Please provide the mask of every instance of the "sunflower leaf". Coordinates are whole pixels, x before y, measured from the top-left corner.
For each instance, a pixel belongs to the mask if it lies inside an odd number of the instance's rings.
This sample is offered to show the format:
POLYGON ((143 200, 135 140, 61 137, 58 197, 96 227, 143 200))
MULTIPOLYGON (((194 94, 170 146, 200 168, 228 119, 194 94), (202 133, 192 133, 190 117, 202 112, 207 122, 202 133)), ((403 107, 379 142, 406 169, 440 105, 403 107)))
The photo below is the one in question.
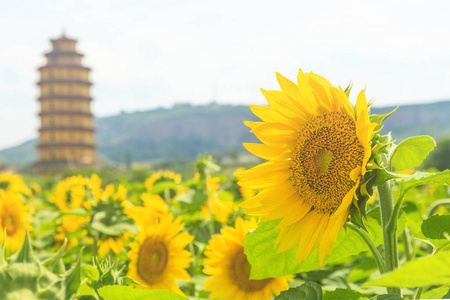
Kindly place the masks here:
POLYGON ((398 171, 402 171, 411 168, 418 167, 426 157, 430 151, 432 151, 436 145, 436 143, 432 137, 428 136, 414 136, 416 137, 411 137, 404 140, 395 148, 391 157, 391 163, 394 168, 398 171))
POLYGON ((273 299, 275 300, 322 300, 322 290, 320 285, 312 281, 309 281, 295 288, 290 288, 289 290, 281 292, 278 296, 273 299))
POLYGON ((338 300, 342 299, 351 300, 367 300, 367 297, 366 297, 358 292, 350 289, 339 289, 339 288, 334 291, 326 291, 324 295, 323 300, 338 300))
POLYGON ((408 190, 417 186, 428 184, 433 184, 450 185, 450 170, 444 170, 446 171, 434 173, 418 172, 411 175, 400 178, 393 179, 397 182, 401 184, 404 190, 408 190))
POLYGON ((111 285, 109 286, 104 286, 98 290, 99 295, 105 300, 177 300, 188 299, 171 291, 163 290, 146 290, 136 289, 129 286, 125 286, 111 285))
POLYGON ((434 215, 429 218, 423 222, 421 227, 422 231, 425 236, 426 237, 432 239, 445 239, 444 233, 450 234, 450 215, 434 215))
POLYGON ((382 295, 379 295, 371 297, 369 300, 402 300, 404 299, 400 296, 396 294, 386 294, 382 295))
MULTIPOLYGON (((275 219, 275 221, 261 222, 256 229, 251 233, 247 234, 244 241, 244 250, 251 267, 251 279, 261 279, 289 275, 296 273, 320 269, 318 248, 314 250, 307 259, 300 264, 296 264, 296 253, 298 245, 284 252, 278 253, 275 244, 280 230, 275 228, 280 221, 275 219)), ((337 240, 333 247, 331 255, 325 257, 324 265, 330 264, 339 263, 348 258, 368 250, 367 246, 356 232, 349 230, 341 230, 337 240)), ((380 221, 372 217, 370 211, 367 220, 365 224, 369 231, 369 235, 376 246, 380 245, 383 241, 382 232, 380 221)), ((400 231, 405 222, 401 220, 398 226, 400 231)))
POLYGON ((448 267, 450 264, 450 251, 440 251, 434 255, 413 261, 407 263, 401 267, 374 280, 365 284, 362 288, 369 286, 379 286, 394 287, 409 288, 422 287, 430 285, 450 285, 450 268, 448 267), (414 273, 414 277, 410 275, 414 273))
POLYGON ((442 286, 437 288, 429 290, 422 294, 421 298, 424 299, 443 299, 443 298, 449 291, 449 286, 442 286))

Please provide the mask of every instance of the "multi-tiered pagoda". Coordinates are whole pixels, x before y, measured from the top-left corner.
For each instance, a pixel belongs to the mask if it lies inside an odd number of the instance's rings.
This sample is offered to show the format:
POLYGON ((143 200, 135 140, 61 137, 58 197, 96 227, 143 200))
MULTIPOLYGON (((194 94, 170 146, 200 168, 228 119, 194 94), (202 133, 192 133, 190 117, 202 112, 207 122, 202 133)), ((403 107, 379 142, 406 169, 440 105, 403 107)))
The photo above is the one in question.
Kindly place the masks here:
POLYGON ((94 165, 95 159, 95 147, 93 116, 90 105, 92 99, 90 93, 91 83, 89 79, 89 68, 83 66, 81 60, 83 55, 76 51, 76 40, 68 38, 63 34, 59 39, 51 40, 52 46, 51 52, 45 54, 47 61, 46 65, 38 69, 40 73, 40 80, 38 84, 40 88, 40 111, 39 115, 41 120, 39 132, 38 153, 38 166, 41 171, 60 170, 67 167, 94 165))

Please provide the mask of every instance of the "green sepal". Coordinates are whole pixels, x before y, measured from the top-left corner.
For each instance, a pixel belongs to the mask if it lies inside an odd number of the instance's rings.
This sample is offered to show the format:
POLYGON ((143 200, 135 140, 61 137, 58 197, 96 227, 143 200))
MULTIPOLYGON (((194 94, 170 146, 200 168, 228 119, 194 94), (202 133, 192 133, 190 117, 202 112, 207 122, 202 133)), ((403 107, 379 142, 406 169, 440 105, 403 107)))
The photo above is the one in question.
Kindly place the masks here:
POLYGON ((21 247, 14 260, 13 259, 14 262, 23 263, 30 263, 37 262, 37 260, 35 256, 34 255, 31 245, 27 228, 25 228, 25 238, 23 243, 21 247))
POLYGON ((67 245, 67 239, 65 238, 63 243, 62 245, 57 252, 48 258, 43 261, 43 265, 51 272, 55 274, 65 274, 65 270, 64 265, 62 261, 62 257, 64 253, 65 249, 67 245))
MULTIPOLYGON (((363 216, 364 215, 360 212, 359 208, 353 205, 351 205, 349 212, 351 222, 359 226, 364 230, 367 232, 369 232, 364 223, 363 216)), ((367 202, 367 200, 364 201, 367 202)), ((365 215, 364 216, 365 218, 365 215)))
POLYGON ((347 96, 349 98, 351 90, 353 86, 353 82, 351 80, 348 85, 344 91, 344 92, 347 96))
POLYGON ((381 186, 385 181, 398 178, 403 178, 407 176, 402 175, 392 172, 388 171, 384 169, 380 169, 378 170, 374 170, 376 173, 375 179, 373 183, 373 186, 381 186))
POLYGON ((370 118, 371 123, 375 123, 379 124, 375 127, 374 131, 381 130, 382 126, 382 123, 391 115, 398 109, 398 105, 395 109, 390 112, 386 114, 380 115, 371 115, 370 118))

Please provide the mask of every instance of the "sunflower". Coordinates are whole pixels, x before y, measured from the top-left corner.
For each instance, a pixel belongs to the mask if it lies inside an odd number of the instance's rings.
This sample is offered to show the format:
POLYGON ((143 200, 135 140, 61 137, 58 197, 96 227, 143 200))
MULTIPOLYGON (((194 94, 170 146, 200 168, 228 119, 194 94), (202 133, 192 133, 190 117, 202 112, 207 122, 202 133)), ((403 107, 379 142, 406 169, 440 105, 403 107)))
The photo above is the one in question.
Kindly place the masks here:
POLYGON ((142 228, 149 224, 155 223, 159 221, 164 215, 168 214, 168 209, 167 205, 162 198, 158 195, 148 193, 144 193, 140 196, 143 201, 143 206, 133 206, 131 203, 127 202, 125 206, 125 212, 128 216, 134 220, 136 224, 142 228))
POLYGON ((55 190, 54 195, 51 200, 58 207, 61 212, 67 212, 73 209, 76 209, 84 207, 88 209, 92 207, 92 201, 89 200, 86 192, 89 184, 89 180, 80 175, 67 178, 59 182, 55 190))
POLYGON ((23 180, 21 176, 19 175, 14 174, 10 172, 5 172, 7 173, 0 173, 0 189, 2 189, 9 192, 22 194, 28 197, 32 197, 32 193, 31 191, 23 180))
POLYGON ((274 295, 278 295, 280 292, 289 288, 287 281, 290 279, 290 276, 262 279, 264 280, 249 280, 251 267, 244 252, 243 244, 245 236, 249 229, 255 229, 257 224, 254 218, 250 221, 244 221, 242 218, 238 217, 235 224, 235 228, 229 226, 221 230, 222 235, 214 235, 206 247, 204 263, 205 268, 204 273, 212 275, 209 279, 205 281, 205 290, 211 292, 210 298, 221 297, 222 300, 246 299, 250 300, 271 299, 274 295))
POLYGON ((264 216, 263 221, 282 219, 276 227, 281 229, 276 243, 280 245, 278 253, 299 245, 296 257, 299 263, 308 257, 311 252, 318 246, 321 265, 326 253, 331 254, 332 246, 347 219, 352 201, 357 202, 356 193, 367 170, 366 166, 371 155, 371 142, 376 124, 370 122, 368 107, 364 89, 359 93, 355 108, 350 105, 347 92, 333 86, 328 80, 311 72, 305 74, 300 70, 298 76, 298 85, 276 73, 282 91, 261 91, 271 106, 250 106, 252 112, 260 118, 263 122, 245 122, 256 136, 263 144, 248 143, 243 146, 250 152, 268 161, 249 170, 237 173, 240 185, 255 189, 263 189, 260 193, 240 205, 247 209, 246 214, 264 216))
POLYGON ((8 251, 13 252, 17 251, 21 246, 25 237, 25 222, 30 224, 29 215, 30 206, 26 205, 23 199, 20 195, 14 192, 5 192, 4 190, 0 190, 0 244, 5 239, 4 232, 6 228, 6 237, 7 241, 6 246, 8 251))
POLYGON ((98 240, 97 242, 98 250, 97 250, 100 257, 104 257, 110 253, 112 251, 116 254, 117 254, 121 253, 124 247, 124 246, 127 242, 129 237, 133 236, 133 233, 129 231, 124 231, 121 235, 117 236, 112 236, 108 237, 104 240, 98 240))
POLYGON ((136 242, 130 244, 131 250, 127 253, 130 260, 129 267, 128 276, 144 285, 137 288, 168 290, 181 294, 183 294, 174 280, 189 280, 189 275, 185 269, 188 268, 192 259, 189 251, 183 250, 193 239, 186 231, 180 232, 183 226, 180 217, 174 220, 172 215, 169 214, 162 217, 158 223, 148 224, 138 234, 136 242))

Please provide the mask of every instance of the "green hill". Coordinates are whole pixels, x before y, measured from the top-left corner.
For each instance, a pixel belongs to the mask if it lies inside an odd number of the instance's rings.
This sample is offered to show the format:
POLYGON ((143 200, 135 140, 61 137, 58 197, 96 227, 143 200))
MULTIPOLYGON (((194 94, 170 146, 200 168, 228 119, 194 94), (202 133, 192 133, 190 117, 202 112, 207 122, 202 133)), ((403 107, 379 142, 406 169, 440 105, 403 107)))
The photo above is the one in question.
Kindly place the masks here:
MULTIPOLYGON (((200 153, 224 154, 229 153, 247 153, 242 146, 242 142, 257 142, 256 138, 243 123, 244 120, 257 120, 247 106, 218 105, 214 104, 199 106, 192 106, 188 104, 178 104, 169 109, 160 109, 138 112, 128 113, 96 119, 97 132, 96 136, 100 159, 121 162, 126 155, 134 162, 140 162, 161 159, 190 159, 195 157, 200 153)), ((400 106, 393 116, 386 120, 383 132, 392 131, 395 139, 399 141, 409 136, 426 134, 438 138, 442 136, 450 135, 450 101, 437 102, 439 103, 400 106)), ((37 156, 36 149, 36 138, 18 146, 6 149, 0 151, 0 161, 10 164, 22 165, 35 161, 37 156)), ((372 114, 382 114, 392 110, 396 107, 372 108, 372 114)))

